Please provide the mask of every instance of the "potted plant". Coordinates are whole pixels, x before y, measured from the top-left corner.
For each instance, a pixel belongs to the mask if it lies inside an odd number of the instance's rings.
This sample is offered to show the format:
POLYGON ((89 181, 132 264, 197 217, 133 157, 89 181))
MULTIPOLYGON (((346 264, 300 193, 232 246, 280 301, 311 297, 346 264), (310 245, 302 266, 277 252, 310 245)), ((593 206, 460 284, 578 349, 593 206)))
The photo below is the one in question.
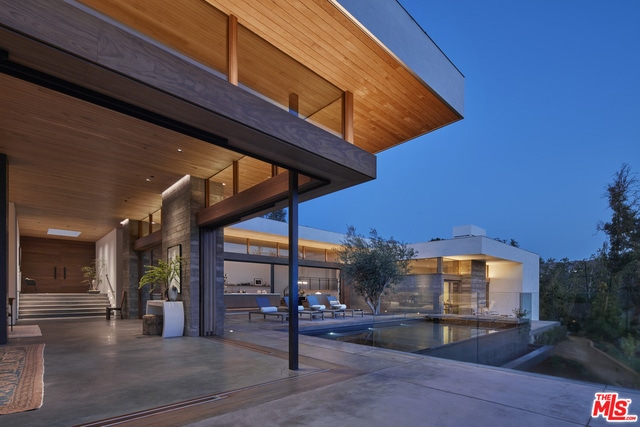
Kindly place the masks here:
POLYGON ((171 300, 175 300, 177 297, 178 289, 174 281, 179 281, 183 258, 177 256, 168 261, 159 260, 157 265, 146 266, 145 274, 140 278, 139 285, 140 289, 149 284, 149 290, 151 296, 154 290, 158 286, 161 288, 162 294, 171 300))
POLYGON ((519 307, 518 308, 514 308, 512 311, 516 317, 516 318, 520 319, 525 317, 530 313, 525 309, 523 309, 519 307))
POLYGON ((106 272, 106 262, 102 259, 94 259, 91 264, 87 266, 83 266, 81 269, 83 276, 83 282, 89 286, 88 293, 99 293, 100 286, 102 279, 106 272))

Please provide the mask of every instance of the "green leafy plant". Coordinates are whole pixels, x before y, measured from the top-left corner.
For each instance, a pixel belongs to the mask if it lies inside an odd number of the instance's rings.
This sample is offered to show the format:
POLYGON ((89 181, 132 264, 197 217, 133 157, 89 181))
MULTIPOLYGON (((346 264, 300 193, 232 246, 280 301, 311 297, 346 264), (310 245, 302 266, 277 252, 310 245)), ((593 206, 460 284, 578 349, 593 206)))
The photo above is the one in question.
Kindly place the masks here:
POLYGON ((392 292, 394 284, 400 282, 404 276, 410 272, 410 261, 417 253, 405 243, 399 242, 392 238, 386 239, 378 235, 376 229, 371 229, 368 238, 358 234, 353 226, 349 226, 345 238, 342 242, 342 247, 337 251, 339 259, 343 264, 343 271, 346 283, 352 284, 355 293, 364 297, 365 301, 374 314, 379 314, 382 295, 392 292))
POLYGON ((159 260, 157 265, 150 265, 146 266, 145 274, 140 279, 139 284, 139 288, 142 288, 148 285, 150 293, 153 293, 156 287, 160 287, 163 294, 169 287, 174 280, 179 278, 183 260, 183 257, 175 257, 168 261, 159 260))
POLYGON ((518 308, 514 308, 512 311, 515 316, 520 319, 525 317, 530 313, 525 309, 523 309, 519 307, 518 308))
POLYGON ((101 283, 102 279, 106 272, 106 262, 102 259, 94 259, 91 264, 87 266, 83 266, 81 269, 83 276, 83 283, 87 284, 90 290, 94 291, 98 290, 101 283))

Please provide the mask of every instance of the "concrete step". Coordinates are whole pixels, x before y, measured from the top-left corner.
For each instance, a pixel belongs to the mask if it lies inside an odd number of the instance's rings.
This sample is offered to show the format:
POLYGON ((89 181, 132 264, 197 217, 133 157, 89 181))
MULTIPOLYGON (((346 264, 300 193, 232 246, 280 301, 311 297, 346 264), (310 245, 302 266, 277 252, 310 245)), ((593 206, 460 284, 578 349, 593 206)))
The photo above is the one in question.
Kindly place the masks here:
POLYGON ((21 294, 20 298, 19 313, 19 317, 25 319, 68 317, 105 316, 105 307, 110 306, 107 294, 86 294, 21 294))

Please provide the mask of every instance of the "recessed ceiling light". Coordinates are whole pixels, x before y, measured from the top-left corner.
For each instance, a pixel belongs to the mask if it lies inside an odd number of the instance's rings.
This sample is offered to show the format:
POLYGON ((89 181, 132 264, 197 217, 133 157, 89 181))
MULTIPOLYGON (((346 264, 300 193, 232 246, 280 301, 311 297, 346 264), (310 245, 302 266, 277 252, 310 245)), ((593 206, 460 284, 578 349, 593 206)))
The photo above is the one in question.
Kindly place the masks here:
POLYGON ((68 237, 78 237, 81 233, 80 231, 66 230, 49 228, 47 234, 50 235, 54 235, 68 237))

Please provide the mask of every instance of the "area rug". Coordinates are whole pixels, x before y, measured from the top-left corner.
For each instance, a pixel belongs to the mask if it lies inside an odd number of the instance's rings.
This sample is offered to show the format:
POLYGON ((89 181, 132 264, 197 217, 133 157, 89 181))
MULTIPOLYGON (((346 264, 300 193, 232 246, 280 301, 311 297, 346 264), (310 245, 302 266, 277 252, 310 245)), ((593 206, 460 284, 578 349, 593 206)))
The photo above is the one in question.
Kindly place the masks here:
POLYGON ((37 344, 33 345, 11 345, 0 348, 0 414, 7 414, 26 411, 41 408, 43 401, 44 385, 43 381, 44 365, 44 344, 37 344))
POLYGON ((9 330, 8 338, 34 337, 38 336, 42 336, 41 330, 38 325, 17 325, 13 327, 13 331, 9 330))

